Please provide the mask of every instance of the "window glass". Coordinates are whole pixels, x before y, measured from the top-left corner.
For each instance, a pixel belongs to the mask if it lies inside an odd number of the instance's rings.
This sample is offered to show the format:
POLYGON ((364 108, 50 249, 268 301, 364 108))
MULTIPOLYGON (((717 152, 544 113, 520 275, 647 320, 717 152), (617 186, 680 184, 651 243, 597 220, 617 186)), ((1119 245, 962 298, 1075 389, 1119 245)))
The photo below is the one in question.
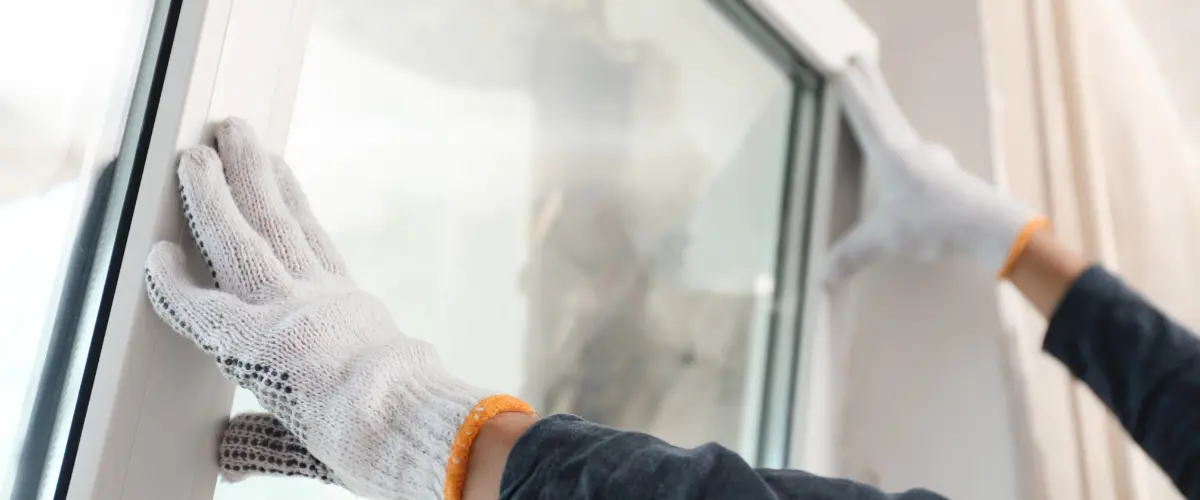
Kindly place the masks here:
MULTIPOLYGON (((285 155, 360 284, 387 303, 404 332, 434 343, 451 372, 473 384, 522 396, 544 414, 570 412, 611 426, 647 431, 684 447, 715 440, 743 452, 754 436, 762 379, 751 352, 766 345, 796 89, 794 82, 709 3, 686 0, 382 2, 351 0, 323 3, 310 35, 285 155)), ((305 499, 352 497, 348 494, 303 480, 253 479, 234 485, 219 484, 217 498, 305 499)), ((261 411, 249 392, 239 391, 233 411, 261 411)))
POLYGON ((0 402, 0 468, 5 474, 12 498, 35 498, 41 483, 57 477, 87 353, 98 310, 97 300, 112 250, 114 228, 128 182, 131 159, 121 154, 122 145, 138 139, 137 123, 128 119, 137 108, 134 88, 145 83, 141 66, 154 4, 153 0, 41 0, 0 2, 0 233, 6 235, 0 249, 0 402))

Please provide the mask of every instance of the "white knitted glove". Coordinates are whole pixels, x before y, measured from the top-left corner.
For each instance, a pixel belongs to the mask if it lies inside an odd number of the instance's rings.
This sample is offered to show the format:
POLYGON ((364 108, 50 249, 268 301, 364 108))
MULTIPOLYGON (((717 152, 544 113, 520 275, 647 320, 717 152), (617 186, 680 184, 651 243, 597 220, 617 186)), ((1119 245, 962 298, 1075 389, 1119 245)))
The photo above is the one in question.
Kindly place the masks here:
POLYGON ((532 412, 523 402, 466 385, 445 371, 432 345, 401 334, 384 305, 357 287, 328 238, 314 218, 293 176, 282 161, 267 154, 243 122, 230 120, 216 131, 218 152, 206 146, 184 152, 178 169, 183 210, 201 254, 206 258, 218 289, 204 288, 188 275, 182 250, 175 244, 160 241, 150 252, 146 269, 147 288, 158 316, 213 356, 226 375, 248 390, 351 492, 374 499, 431 499, 458 496, 464 475, 466 454, 480 423, 503 411, 532 412))
POLYGON ((962 169, 950 151, 941 145, 922 140, 892 98, 875 63, 859 60, 847 70, 843 83, 846 115, 863 148, 867 167, 880 185, 879 198, 862 222, 837 244, 831 252, 826 283, 837 284, 878 259, 902 254, 932 260, 948 254, 965 254, 973 257, 990 271, 1004 276, 1034 230, 1046 225, 1046 221, 1025 206, 1001 194, 981 179, 962 169))

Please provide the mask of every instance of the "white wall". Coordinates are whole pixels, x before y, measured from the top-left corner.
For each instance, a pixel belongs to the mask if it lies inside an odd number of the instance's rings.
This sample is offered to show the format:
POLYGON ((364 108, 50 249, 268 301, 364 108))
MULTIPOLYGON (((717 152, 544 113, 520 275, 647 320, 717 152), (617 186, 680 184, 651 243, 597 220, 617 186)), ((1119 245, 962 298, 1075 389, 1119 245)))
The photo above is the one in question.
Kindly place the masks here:
MULTIPOLYGON (((1017 468, 1013 410, 1009 405, 996 281, 967 262, 888 262, 871 268, 854 281, 854 325, 846 325, 840 335, 853 334, 842 445, 843 473, 892 491, 925 486, 951 498, 998 499, 1025 498, 1017 468)), ((848 1, 878 34, 883 69, 898 101, 925 136, 949 145, 967 169, 990 178, 995 172, 992 118, 978 3, 955 0, 913 0, 902 3, 854 0, 848 1)))

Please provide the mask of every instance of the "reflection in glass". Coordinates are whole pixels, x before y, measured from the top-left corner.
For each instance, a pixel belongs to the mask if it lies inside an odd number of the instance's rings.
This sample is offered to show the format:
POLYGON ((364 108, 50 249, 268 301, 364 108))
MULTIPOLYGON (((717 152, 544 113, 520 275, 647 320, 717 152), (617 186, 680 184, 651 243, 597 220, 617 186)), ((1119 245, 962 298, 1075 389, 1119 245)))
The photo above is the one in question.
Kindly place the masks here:
MULTIPOLYGON (((740 448, 745 401, 763 388, 748 386, 748 352, 755 336, 764 335, 778 240, 793 91, 792 82, 707 3, 681 0, 659 1, 390 2, 353 0, 323 4, 310 36, 286 153, 320 218, 339 245, 357 281, 388 304, 404 332, 434 343, 452 372, 474 384, 523 396, 543 413, 575 413, 602 423, 650 432, 681 446, 713 441, 740 448)), ((313 481, 259 480, 218 489, 218 498, 330 499, 338 489, 316 487, 313 481)), ((249 394, 239 391, 234 412, 259 409, 249 394)))

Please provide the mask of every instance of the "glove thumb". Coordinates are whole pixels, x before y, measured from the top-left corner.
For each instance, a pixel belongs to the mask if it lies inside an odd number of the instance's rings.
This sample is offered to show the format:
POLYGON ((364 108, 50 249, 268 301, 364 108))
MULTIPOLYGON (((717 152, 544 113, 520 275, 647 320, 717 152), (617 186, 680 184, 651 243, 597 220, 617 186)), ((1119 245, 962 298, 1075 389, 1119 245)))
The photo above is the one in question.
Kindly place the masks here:
POLYGON ((289 476, 315 478, 327 483, 341 484, 335 474, 323 463, 309 452, 300 439, 285 428, 282 422, 267 413, 245 413, 234 416, 225 429, 220 446, 220 464, 222 478, 228 482, 237 482, 250 476, 289 476))
POLYGON ((882 257, 895 253, 897 248, 894 223, 888 210, 875 210, 836 243, 828 255, 824 284, 828 288, 834 287, 851 278, 862 269, 882 257))

